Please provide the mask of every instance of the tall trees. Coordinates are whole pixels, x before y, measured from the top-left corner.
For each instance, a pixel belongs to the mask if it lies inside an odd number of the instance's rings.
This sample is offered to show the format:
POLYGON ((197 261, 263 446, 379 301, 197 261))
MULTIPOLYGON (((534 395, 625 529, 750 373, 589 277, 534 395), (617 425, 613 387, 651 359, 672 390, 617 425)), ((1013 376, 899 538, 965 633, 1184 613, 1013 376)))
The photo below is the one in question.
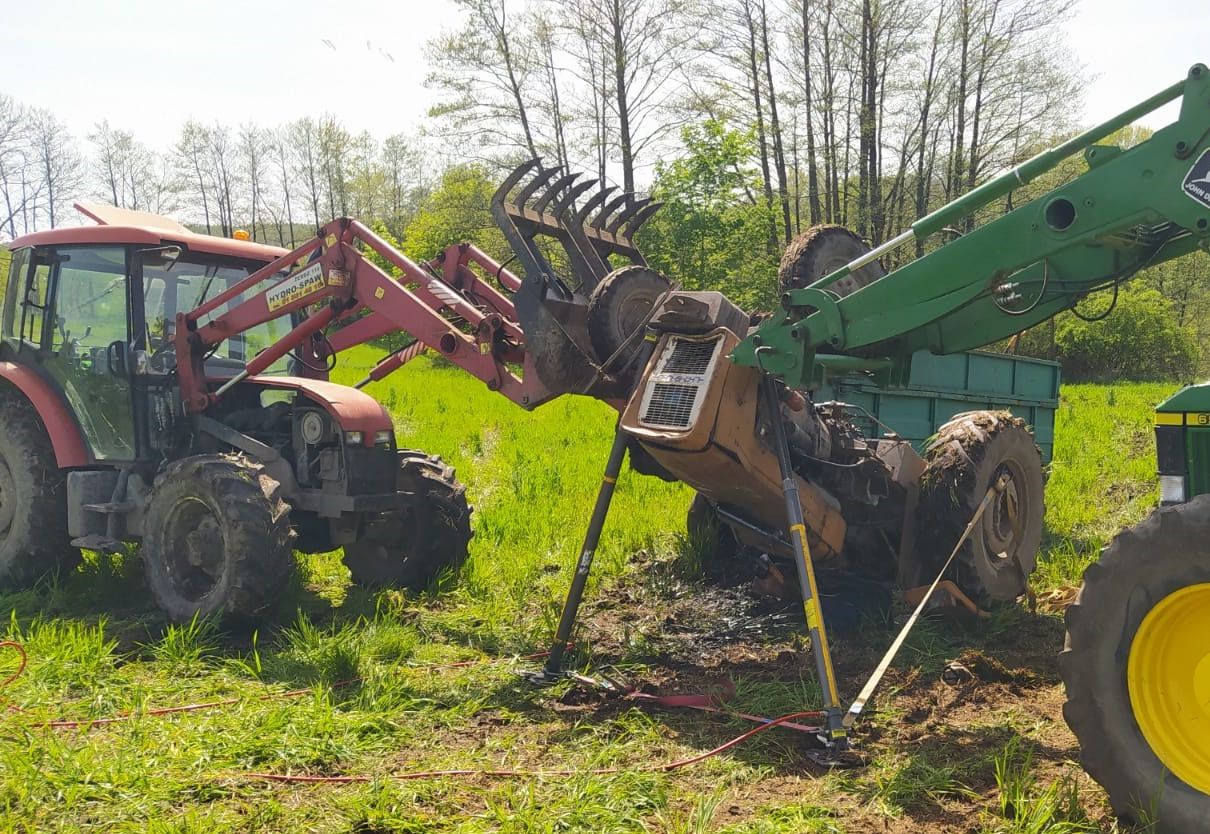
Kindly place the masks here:
POLYGON ((526 16, 512 13, 516 5, 503 0, 455 0, 467 16, 466 23, 430 43, 426 54, 434 68, 425 83, 442 93, 443 99, 429 114, 441 118, 447 131, 462 140, 466 149, 479 148, 481 154, 489 156, 497 150, 512 151, 520 148, 531 157, 539 154, 531 122, 529 90, 536 67, 535 47, 526 16))
POLYGON ((588 51, 603 56, 600 67, 609 93, 607 104, 614 121, 613 136, 621 168, 623 189, 634 192, 636 186, 635 172, 641 159, 685 119, 675 105, 685 78, 683 71, 694 33, 688 25, 686 0, 601 0, 601 2, 579 3, 576 23, 582 41, 588 45, 588 51))
POLYGON ((25 229, 28 205, 34 196, 28 138, 25 128, 26 121, 25 108, 10 97, 0 94, 0 198, 4 202, 0 209, 0 235, 15 237, 25 229))
POLYGON ((83 182, 83 162, 72 138, 65 127, 53 113, 44 109, 35 109, 28 114, 29 156, 40 180, 43 205, 42 210, 48 225, 54 227, 60 216, 64 200, 70 198, 83 182))

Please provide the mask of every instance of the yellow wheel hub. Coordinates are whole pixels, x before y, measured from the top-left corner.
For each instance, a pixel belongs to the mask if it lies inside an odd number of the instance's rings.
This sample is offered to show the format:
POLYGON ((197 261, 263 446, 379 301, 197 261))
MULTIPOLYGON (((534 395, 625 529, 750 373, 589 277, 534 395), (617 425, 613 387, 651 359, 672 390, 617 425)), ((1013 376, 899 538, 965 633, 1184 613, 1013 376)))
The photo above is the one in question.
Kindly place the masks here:
POLYGON ((1210 794, 1210 584, 1199 584, 1180 589, 1160 601, 1145 617, 1131 645, 1127 672, 1129 692, 1134 715, 1146 740, 1157 757, 1172 774, 1202 793, 1210 794))

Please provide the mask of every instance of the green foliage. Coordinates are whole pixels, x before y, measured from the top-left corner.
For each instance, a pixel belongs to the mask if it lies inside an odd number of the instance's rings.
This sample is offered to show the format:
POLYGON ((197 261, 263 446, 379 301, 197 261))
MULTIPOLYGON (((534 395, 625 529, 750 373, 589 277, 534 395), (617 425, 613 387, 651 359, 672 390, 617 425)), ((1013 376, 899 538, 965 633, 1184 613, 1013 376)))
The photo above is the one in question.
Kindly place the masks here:
POLYGON ((1013 739, 995 759, 995 776, 999 794, 999 819, 991 819, 984 828, 985 834, 1093 834, 1100 828, 1087 817, 1080 803, 1079 784, 1074 774, 1067 773, 1045 785, 1040 785, 1033 752, 1023 749, 1019 739, 1013 739))
POLYGON ((761 192, 760 177, 754 162, 756 147, 751 132, 730 129, 724 121, 712 120, 685 128, 682 133, 683 155, 657 166, 651 195, 665 205, 640 234, 640 243, 651 264, 686 289, 720 290, 745 309, 771 309, 776 303, 776 270, 781 251, 770 251, 770 229, 777 221, 768 207, 753 197, 761 192))
POLYGON ((1121 290, 1117 305, 1102 321, 1086 322, 1070 314, 1057 323, 1056 344, 1067 379, 1108 381, 1177 380, 1188 379, 1194 371, 1198 356, 1197 344, 1191 332, 1181 327, 1171 305, 1158 291, 1148 288, 1125 287, 1121 290))
POLYGON ((461 165, 445 169, 437 186, 421 203, 415 215, 405 228, 402 244, 404 253, 415 260, 426 261, 441 253, 448 245, 465 241, 473 242, 489 253, 500 256, 508 250, 502 234, 491 219, 490 200, 497 185, 482 167, 475 165, 461 165))

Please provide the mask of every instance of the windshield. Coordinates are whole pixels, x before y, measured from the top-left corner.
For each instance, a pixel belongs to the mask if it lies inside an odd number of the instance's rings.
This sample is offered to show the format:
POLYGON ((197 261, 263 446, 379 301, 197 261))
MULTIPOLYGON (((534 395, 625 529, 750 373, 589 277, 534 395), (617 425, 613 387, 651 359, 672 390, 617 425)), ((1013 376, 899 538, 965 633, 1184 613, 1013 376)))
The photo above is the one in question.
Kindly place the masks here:
MULTIPOLYGON (((183 252, 175 262, 152 262, 144 264, 144 304, 148 352, 154 359, 172 353, 177 313, 190 311, 243 280, 261 266, 183 252)), ((291 325, 287 316, 234 335, 221 343, 207 361, 207 372, 221 374, 229 370, 240 370, 246 362, 287 333, 291 325)), ((234 300, 221 306, 198 323, 204 325, 265 288, 270 281, 264 281, 234 300)), ((287 373, 288 359, 282 358, 265 372, 275 374, 287 373)))

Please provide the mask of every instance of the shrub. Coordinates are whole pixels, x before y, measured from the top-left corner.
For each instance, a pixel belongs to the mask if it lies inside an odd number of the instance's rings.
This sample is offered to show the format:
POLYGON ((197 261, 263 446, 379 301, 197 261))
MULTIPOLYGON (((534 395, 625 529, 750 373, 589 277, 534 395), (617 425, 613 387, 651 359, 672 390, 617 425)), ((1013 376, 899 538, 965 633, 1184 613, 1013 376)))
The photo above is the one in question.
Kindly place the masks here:
POLYGON ((1148 288, 1124 288, 1113 311, 1103 320, 1088 323, 1072 315, 1065 315, 1057 324, 1056 344, 1066 380, 1075 381, 1104 381, 1185 380, 1193 375, 1198 356, 1198 348, 1193 333, 1179 325, 1168 301, 1156 290, 1148 288))

